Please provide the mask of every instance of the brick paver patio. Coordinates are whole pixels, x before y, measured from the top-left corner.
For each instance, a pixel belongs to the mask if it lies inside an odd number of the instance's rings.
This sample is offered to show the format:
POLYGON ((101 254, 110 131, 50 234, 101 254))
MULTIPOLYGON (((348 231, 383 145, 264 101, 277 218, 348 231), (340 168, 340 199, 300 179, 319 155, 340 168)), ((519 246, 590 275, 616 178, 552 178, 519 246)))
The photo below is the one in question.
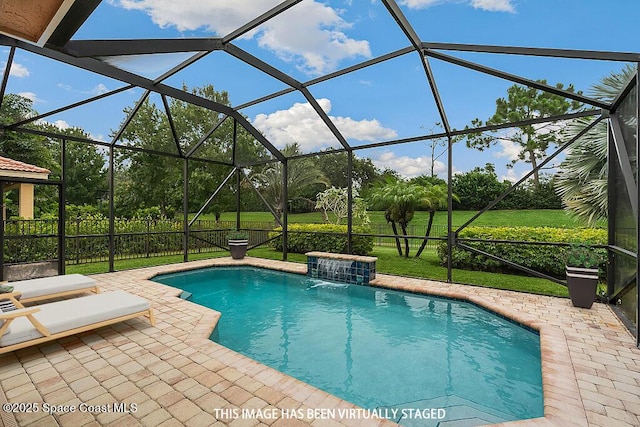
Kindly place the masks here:
MULTIPOLYGON (((208 340, 220 313, 177 298, 181 291, 147 280, 159 273, 223 264, 248 264, 301 273, 307 271, 304 265, 251 258, 237 261, 225 258, 190 263, 95 275, 103 291, 123 289, 151 300, 158 320, 154 328, 144 319, 136 319, 87 333, 0 356, 0 385, 9 403, 37 404, 38 411, 14 413, 16 424, 23 426, 139 426, 295 426, 299 425, 334 426, 395 425, 389 421, 358 418, 362 413, 353 405, 247 358, 208 340), (348 415, 340 419, 324 419, 332 410, 348 415)), ((375 285, 468 299, 539 330, 542 344, 545 417, 506 424, 517 426, 640 426, 640 350, 634 347, 635 340, 606 305, 596 303, 591 310, 573 308, 568 300, 492 289, 378 275, 375 285)), ((7 426, 14 421, 5 413, 0 419, 7 426)))

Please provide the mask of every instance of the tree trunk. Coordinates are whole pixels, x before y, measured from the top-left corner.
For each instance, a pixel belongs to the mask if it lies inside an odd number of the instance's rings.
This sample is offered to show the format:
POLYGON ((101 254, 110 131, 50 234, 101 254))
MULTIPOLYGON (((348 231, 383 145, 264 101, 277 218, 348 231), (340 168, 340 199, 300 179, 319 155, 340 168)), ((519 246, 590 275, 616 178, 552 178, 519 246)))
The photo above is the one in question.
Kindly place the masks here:
POLYGON ((283 219, 283 209, 279 206, 281 205, 277 205, 274 210, 277 217, 277 220, 274 216, 274 226, 276 227, 280 226, 278 219, 281 223, 283 219))
POLYGON ((537 188, 540 186, 539 171, 535 168, 537 168, 537 161, 534 150, 529 150, 529 156, 533 171, 533 182, 535 187, 537 188))
MULTIPOLYGON (((396 245, 399 255, 401 256, 403 255, 399 238, 397 237, 395 237, 396 245)), ((390 221, 390 222, 393 232, 394 235, 397 236, 398 234, 396 223, 394 221, 390 221)))
POLYGON ((430 211, 429 214, 429 219, 426 230, 425 236, 419 249, 415 256, 417 258, 419 257, 425 248, 427 244, 430 234, 434 217, 435 215, 435 211, 430 211))
POLYGON ((405 252, 404 256, 408 258, 409 254, 409 240, 406 236, 408 235, 407 233, 406 224, 402 223, 401 222, 401 226, 404 237, 405 236, 404 241, 405 245, 405 252))

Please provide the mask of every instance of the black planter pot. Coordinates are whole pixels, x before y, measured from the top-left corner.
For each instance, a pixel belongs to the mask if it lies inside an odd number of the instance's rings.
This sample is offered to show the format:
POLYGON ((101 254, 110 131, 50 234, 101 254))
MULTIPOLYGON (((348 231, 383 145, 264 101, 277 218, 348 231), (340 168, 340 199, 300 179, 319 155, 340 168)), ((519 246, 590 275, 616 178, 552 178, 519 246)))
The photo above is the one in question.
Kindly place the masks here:
POLYGON ((569 293, 573 306, 583 308, 591 308, 596 296, 596 293, 598 281, 598 269, 592 269, 573 267, 566 266, 567 284, 569 293))
POLYGON ((230 249, 232 259, 243 259, 246 255, 248 244, 248 239, 229 239, 228 242, 230 249))

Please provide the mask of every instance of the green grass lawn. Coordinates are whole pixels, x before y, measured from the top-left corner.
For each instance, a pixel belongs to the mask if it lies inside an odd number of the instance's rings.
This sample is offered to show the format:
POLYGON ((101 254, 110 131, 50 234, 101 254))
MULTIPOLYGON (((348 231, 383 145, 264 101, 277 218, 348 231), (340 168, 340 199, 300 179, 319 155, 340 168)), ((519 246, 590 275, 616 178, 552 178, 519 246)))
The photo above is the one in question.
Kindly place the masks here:
MULTIPOLYGON (((581 227, 585 225, 571 217, 563 210, 492 210, 484 213, 471 224, 481 226, 543 226, 565 228, 574 228, 581 227)), ((319 212, 300 214, 290 214, 288 218, 289 223, 320 223, 324 222, 319 212)), ((240 220, 249 221, 274 222, 272 215, 268 212, 243 212, 240 220)), ((462 225, 476 213, 475 211, 453 211, 453 222, 454 226, 462 225)), ((372 224, 386 224, 383 211, 371 211, 369 214, 372 224)), ((416 212, 411 224, 416 225, 426 225, 428 218, 428 212, 416 212)), ((434 226, 447 226, 447 211, 438 211, 434 219, 434 226)), ((236 213, 224 212, 220 219, 224 221, 235 221, 236 213)), ((199 219, 214 219, 212 215, 203 215, 199 219)), ((600 224, 603 228, 606 224, 600 224)))
MULTIPOLYGON (((454 282, 473 285, 545 295, 567 297, 568 293, 566 287, 544 279, 526 276, 494 273, 488 272, 453 269, 452 278, 454 282)), ((423 278, 446 281, 447 277, 447 269, 439 264, 439 260, 436 253, 432 251, 425 251, 420 258, 411 257, 407 258, 398 256, 395 248, 374 247, 373 251, 370 255, 378 258, 377 270, 381 273, 409 277, 423 278)), ((263 258, 281 260, 282 256, 281 252, 265 248, 258 248, 250 251, 248 255, 263 258)), ((306 263, 306 256, 302 254, 288 253, 288 260, 293 262, 306 263)))
MULTIPOLYGON (((453 269, 452 278, 454 282, 459 283, 538 294, 564 297, 568 296, 567 290, 564 286, 542 279, 525 276, 453 269)), ((446 281, 447 275, 447 268, 440 265, 436 253, 432 251, 425 251, 419 259, 413 257, 407 258, 398 256, 395 248, 375 247, 371 255, 378 257, 377 268, 379 272, 394 275, 423 278, 446 281)), ((167 256, 116 261, 115 266, 116 270, 123 270, 169 264, 181 263, 183 259, 182 255, 167 256)), ((66 273, 94 274, 108 272, 108 262, 95 263, 67 266, 66 273)), ((257 248, 248 252, 250 256, 268 259, 282 260, 282 253, 269 248, 257 248)), ((195 260, 229 256, 228 252, 221 252, 189 254, 189 260, 195 260)), ((307 263, 305 254, 288 253, 288 260, 292 262, 307 263)))
MULTIPOLYGON (((565 287, 546 280, 526 276, 454 269, 452 273, 453 282, 546 295, 563 296, 569 295, 565 287)), ((404 276, 426 278, 445 281, 447 277, 447 268, 440 265, 435 251, 425 251, 420 259, 412 258, 405 258, 398 256, 395 248, 375 246, 372 255, 378 257, 378 270, 382 273, 404 276)), ((489 211, 479 217, 474 225, 497 226, 545 226, 567 228, 581 227, 583 225, 570 217, 562 210, 524 210, 522 211, 489 211)), ((116 261, 115 268, 121 270, 182 262, 182 255, 167 256, 116 261)), ((95 274, 108 271, 108 262, 67 266, 67 273, 95 274)), ((304 214, 292 214, 289 218, 290 223, 297 223, 323 222, 319 212, 304 214)), ((241 215, 241 220, 248 221, 274 222, 269 212, 248 212, 241 215)), ((268 248, 258 248, 249 252, 251 256, 278 260, 282 259, 282 254, 268 248)), ((460 225, 473 216, 476 212, 462 211, 454 211, 454 225, 460 225)), ((224 256, 228 256, 228 252, 212 252, 203 254, 191 254, 189 259, 194 260, 224 256)), ((422 226, 427 222, 427 212, 417 212, 411 224, 422 226)), ((434 223, 437 226, 446 226, 447 212, 437 212, 434 223)), ((383 212, 370 212, 372 223, 385 224, 383 212)), ((306 259, 305 255, 289 253, 289 261, 304 263, 306 259)), ((223 213, 221 220, 226 221, 235 221, 236 213, 223 213)), ((213 219, 209 215, 202 219, 213 219)))
MULTIPOLYGON (((183 262, 183 254, 178 255, 173 255, 125 260, 115 261, 114 266, 117 271, 171 264, 175 264, 183 262)), ((66 274, 95 274, 108 272, 109 268, 108 262, 95 262, 86 264, 72 265, 66 265, 66 274)), ((220 251, 218 252, 213 252, 194 254, 189 254, 189 261, 193 261, 207 259, 230 256, 228 251, 220 251)))
MULTIPOLYGON (((568 293, 565 287, 544 279, 535 278, 526 276, 454 269, 452 273, 453 282, 539 294, 566 297, 568 293)), ((447 277, 447 269, 439 264, 439 260, 434 250, 426 250, 420 259, 399 257, 394 247, 375 246, 372 255, 378 257, 378 272, 402 276, 425 278, 446 281, 447 277)), ((536 210, 502 211, 486 211, 473 225, 496 226, 546 226, 564 228, 574 228, 584 226, 561 210, 536 210)), ((183 262, 182 255, 167 256, 116 261, 115 270, 122 270, 183 262)), ((95 274, 109 271, 107 262, 79 265, 71 265, 67 267, 67 273, 95 274)), ((320 212, 303 214, 293 214, 289 216, 289 223, 323 223, 320 212)), ((246 212, 241 214, 242 221, 255 221, 273 223, 272 215, 267 212, 246 212)), ((283 258, 281 253, 269 248, 258 248, 248 252, 251 256, 279 260, 283 258)), ((465 211, 454 211, 453 224, 460 226, 476 213, 465 211)), ((201 254, 193 254, 188 257, 191 260, 228 256, 228 252, 213 252, 201 254)), ((425 225, 428 217, 426 212, 417 212, 411 224, 421 227, 425 225)), ((446 227, 447 212, 437 212, 434 222, 435 226, 446 227)), ((386 224, 383 212, 376 211, 370 213, 373 224, 386 224)), ((288 258, 291 262, 306 263, 305 255, 291 253, 288 258)), ((221 220, 226 221, 235 221, 236 213, 223 213, 221 220)), ((209 214, 201 219, 213 219, 209 214)))

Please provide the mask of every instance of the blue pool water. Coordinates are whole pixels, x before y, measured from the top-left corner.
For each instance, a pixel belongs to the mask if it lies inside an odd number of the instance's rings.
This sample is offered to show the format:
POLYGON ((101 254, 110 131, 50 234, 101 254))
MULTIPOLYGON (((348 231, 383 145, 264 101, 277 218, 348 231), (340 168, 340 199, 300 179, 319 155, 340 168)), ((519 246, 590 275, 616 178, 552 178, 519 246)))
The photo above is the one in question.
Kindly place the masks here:
MULTIPOLYGON (((220 344, 362 407, 371 409, 380 408, 410 409, 445 408, 447 421, 461 420, 465 426, 543 416, 540 344, 537 334, 470 303, 368 287, 329 282, 298 275, 248 267, 236 268, 211 268, 159 276, 153 280, 191 292, 190 300, 221 312, 222 316, 212 338, 220 344)), ((406 425, 435 425, 412 419, 395 419, 406 425)))

